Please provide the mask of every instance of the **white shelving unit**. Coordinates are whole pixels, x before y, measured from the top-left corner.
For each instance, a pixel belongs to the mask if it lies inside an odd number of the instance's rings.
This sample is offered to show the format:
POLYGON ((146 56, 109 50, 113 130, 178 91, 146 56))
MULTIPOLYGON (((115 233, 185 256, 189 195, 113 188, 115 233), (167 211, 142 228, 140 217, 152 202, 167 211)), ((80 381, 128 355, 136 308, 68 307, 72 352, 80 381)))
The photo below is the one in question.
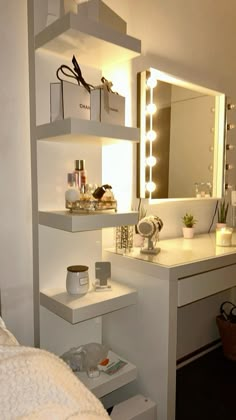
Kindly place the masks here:
MULTIPOLYGON (((103 372, 101 372, 99 378, 92 378, 92 379, 88 377, 86 372, 80 372, 76 374, 83 383, 87 387, 99 398, 100 398, 113 391, 129 383, 137 378, 137 370, 136 366, 126 360, 122 357, 119 357, 123 360, 128 364, 121 368, 121 370, 114 374, 110 376, 103 372)), ((109 354, 114 354, 118 358, 119 356, 112 352, 109 352, 108 356, 109 358, 109 354)))
POLYGON ((80 232, 84 231, 95 230, 103 228, 119 226, 124 224, 129 225, 135 225, 138 221, 138 213, 136 212, 117 213, 113 212, 105 212, 83 213, 78 214, 67 211, 61 211, 49 212, 39 211, 39 224, 50 227, 70 232, 80 232))
MULTIPOLYGON (((72 55, 78 56, 78 61, 91 67, 101 69, 111 64, 132 59, 141 53, 141 41, 123 33, 118 32, 97 22, 89 20, 83 17, 69 13, 48 26, 35 37, 35 52, 45 53, 71 59, 72 55)), ((113 288, 109 291, 90 291, 83 297, 71 296, 62 288, 48 288, 40 291, 40 305, 47 309, 47 313, 56 315, 71 324, 76 328, 74 324, 78 324, 101 316, 135 304, 137 300, 137 291, 116 282, 111 282, 113 288)), ((141 131, 137 128, 106 124, 99 122, 71 118, 60 121, 35 126, 35 135, 38 147, 45 146, 40 143, 43 141, 61 143, 78 143, 78 150, 84 142, 94 142, 104 144, 112 142, 123 141, 135 143, 139 141, 141 131)), ((39 224, 68 232, 79 232, 99 230, 103 228, 125 225, 135 225, 138 220, 138 212, 117 213, 113 212, 71 213, 67 210, 59 211, 50 211, 39 211, 39 224)), ((129 362, 123 368, 114 375, 110 376, 102 372, 98 379, 89 379, 86 373, 77 374, 81 380, 97 397, 101 397, 136 379, 137 375, 137 368, 129 362)), ((47 284, 47 274, 43 273, 44 277, 44 284, 47 284)), ((54 148, 54 144, 48 144, 47 148, 54 148)), ((50 275, 48 281, 50 287, 50 275)))
POLYGON ((94 21, 69 13, 56 21, 41 32, 35 38, 35 49, 38 50, 42 49, 52 54, 56 54, 64 57, 71 58, 73 54, 78 55, 80 62, 92 67, 103 67, 115 62, 123 61, 131 59, 137 56, 141 53, 141 41, 125 34, 117 32, 94 21))
POLYGON ((110 282, 111 290, 101 291, 94 291, 93 289, 85 295, 80 297, 69 295, 66 290, 61 288, 42 290, 40 294, 40 301, 41 305, 67 321, 73 324, 103 315, 109 313, 136 303, 137 299, 137 292, 133 289, 115 282, 110 282))
POLYGON ((105 142, 117 140, 130 141, 135 143, 139 142, 140 134, 140 130, 137 128, 101 123, 101 122, 86 120, 69 118, 64 120, 49 123, 38 126, 36 130, 36 135, 38 140, 59 141, 72 141, 77 142, 82 140, 87 141, 95 140, 105 142))

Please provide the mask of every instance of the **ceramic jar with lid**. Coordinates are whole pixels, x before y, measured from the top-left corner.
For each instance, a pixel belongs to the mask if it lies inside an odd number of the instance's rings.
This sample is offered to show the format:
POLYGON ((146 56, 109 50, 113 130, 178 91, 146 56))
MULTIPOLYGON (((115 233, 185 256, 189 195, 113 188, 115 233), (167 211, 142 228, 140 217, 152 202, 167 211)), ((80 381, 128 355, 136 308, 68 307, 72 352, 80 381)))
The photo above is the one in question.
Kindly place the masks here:
POLYGON ((75 266, 71 266, 67 267, 66 288, 68 293, 72 295, 83 295, 87 293, 89 289, 89 278, 88 267, 83 265, 73 265, 75 266))

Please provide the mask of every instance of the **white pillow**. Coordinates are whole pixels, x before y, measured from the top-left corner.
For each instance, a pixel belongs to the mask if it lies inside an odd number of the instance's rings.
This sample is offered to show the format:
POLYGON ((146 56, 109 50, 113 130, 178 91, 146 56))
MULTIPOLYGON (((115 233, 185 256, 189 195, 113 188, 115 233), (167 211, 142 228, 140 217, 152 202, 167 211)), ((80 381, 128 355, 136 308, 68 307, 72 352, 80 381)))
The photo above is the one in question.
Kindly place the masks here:
POLYGON ((18 341, 16 339, 12 333, 7 329, 5 324, 2 318, 0 316, 0 345, 19 345, 18 341))

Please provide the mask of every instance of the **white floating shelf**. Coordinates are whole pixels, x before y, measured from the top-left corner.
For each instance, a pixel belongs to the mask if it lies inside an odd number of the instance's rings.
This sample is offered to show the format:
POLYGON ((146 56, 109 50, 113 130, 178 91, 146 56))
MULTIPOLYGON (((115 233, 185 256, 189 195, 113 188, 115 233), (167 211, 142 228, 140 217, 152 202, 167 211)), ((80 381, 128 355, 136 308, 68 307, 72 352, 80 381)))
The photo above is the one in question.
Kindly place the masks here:
POLYGON ((97 140, 102 139, 103 142, 109 141, 120 140, 139 142, 140 134, 140 130, 136 128, 103 123, 95 121, 79 119, 66 119, 64 120, 56 121, 38 126, 36 130, 36 136, 38 140, 61 141, 75 141, 95 139, 97 140))
POLYGON ((103 291, 98 291, 90 290, 87 294, 80 297, 69 295, 65 289, 61 288, 45 289, 40 292, 40 304, 55 314, 67 321, 73 324, 106 314, 119 309, 135 304, 137 300, 137 291, 126 286, 115 282, 110 282, 112 287, 111 290, 103 291))
POLYGON ((69 13, 56 21, 47 27, 35 37, 35 50, 42 49, 52 53, 66 57, 71 59, 74 53, 77 57, 79 63, 83 63, 89 66, 102 68, 102 67, 122 61, 129 60, 137 56, 141 53, 141 41, 125 34, 116 31, 97 22, 88 19, 82 16, 69 13))
POLYGON ((133 225, 137 224, 138 220, 138 212, 130 212, 122 213, 108 212, 110 211, 99 213, 100 212, 88 213, 71 213, 68 211, 39 211, 39 224, 58 229, 70 232, 80 232, 84 231, 97 230, 103 228, 114 227, 124 225, 133 225))
MULTIPOLYGON (((89 388, 92 391, 94 395, 100 398, 117 389, 131 382, 137 378, 137 367, 126 360, 122 357, 119 358, 127 362, 127 364, 123 367, 116 373, 110 376, 103 372, 101 372, 99 378, 89 378, 86 372, 75 373, 88 389, 89 388)), ((113 352, 109 352, 108 356, 109 358, 109 354, 113 354, 117 357, 119 357, 115 354, 113 352)))

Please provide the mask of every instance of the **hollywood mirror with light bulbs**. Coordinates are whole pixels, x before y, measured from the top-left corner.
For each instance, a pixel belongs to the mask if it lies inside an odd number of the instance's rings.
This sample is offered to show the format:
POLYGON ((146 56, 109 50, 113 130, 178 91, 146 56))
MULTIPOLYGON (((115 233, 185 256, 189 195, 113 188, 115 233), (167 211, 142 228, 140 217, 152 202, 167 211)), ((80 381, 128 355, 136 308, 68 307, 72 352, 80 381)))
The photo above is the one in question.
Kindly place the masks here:
POLYGON ((143 198, 155 199, 180 198, 221 198, 224 194, 226 188, 231 188, 226 175, 233 167, 230 155, 234 148, 234 144, 227 144, 226 139, 227 132, 234 128, 234 124, 230 124, 226 122, 227 111, 233 109, 234 105, 227 104, 226 96, 222 93, 181 80, 155 69, 151 68, 138 74, 138 124, 140 128, 141 136, 138 148, 138 163, 137 196, 143 198))

